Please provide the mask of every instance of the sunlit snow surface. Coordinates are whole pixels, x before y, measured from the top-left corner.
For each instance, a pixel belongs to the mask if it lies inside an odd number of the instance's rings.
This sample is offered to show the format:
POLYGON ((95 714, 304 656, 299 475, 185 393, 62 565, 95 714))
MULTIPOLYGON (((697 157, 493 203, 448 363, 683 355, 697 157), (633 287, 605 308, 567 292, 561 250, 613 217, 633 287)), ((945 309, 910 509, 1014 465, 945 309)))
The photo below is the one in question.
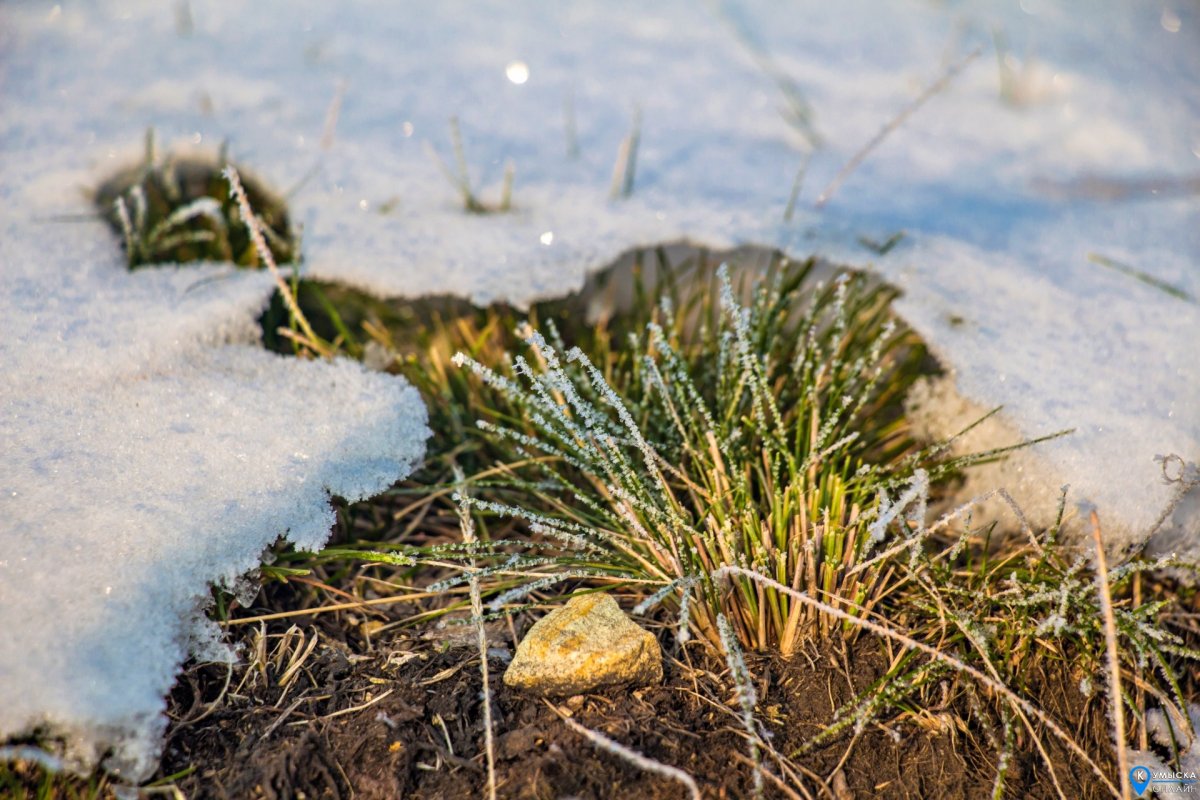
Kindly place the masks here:
POLYGON ((263 275, 239 274, 203 282, 227 269, 147 270, 129 276, 108 251, 88 246, 83 228, 68 228, 31 247, 25 221, 3 225, 0 248, 4 272, 3 316, 12 333, 0 342, 4 379, 0 386, 0 516, 0 736, 44 726, 68 736, 74 763, 94 763, 110 746, 117 749, 109 763, 135 778, 155 769, 164 697, 187 653, 221 658, 219 638, 200 612, 211 582, 227 585, 258 564, 264 548, 284 534, 299 547, 318 548, 327 538, 333 521, 330 494, 356 499, 377 493, 407 472, 420 456, 427 433, 421 398, 406 383, 347 362, 331 365, 277 357, 250 343, 257 331, 251 324, 265 297, 263 275))
MULTIPOLYGON (((301 543, 316 546, 328 530, 327 491, 356 497, 381 488, 417 458, 424 429, 417 398, 399 383, 355 370, 279 360, 240 345, 270 288, 263 277, 201 270, 124 273, 113 235, 98 223, 54 220, 88 211, 86 190, 137 157, 145 128, 154 126, 165 149, 212 151, 225 139, 239 161, 291 197, 310 273, 388 294, 450 293, 520 302, 567 292, 629 247, 688 239, 718 247, 747 242, 873 266, 907 292, 900 309, 954 370, 960 392, 983 406, 1004 405, 1008 420, 1025 436, 1076 428, 1025 460, 1013 494, 1053 498, 1062 482, 1097 507, 1113 540, 1136 541, 1170 499, 1153 456, 1200 457, 1199 293, 1200 17, 1187 5, 1026 2, 1001 6, 951 3, 710 3, 448 4, 219 3, 5 4, 0 11, 0 227, 3 496, 0 556, 0 738, 46 720, 74 733, 84 751, 117 744, 131 777, 153 764, 163 696, 186 649, 186 616, 208 581, 252 567, 262 546, 286 529, 301 543), (472 181, 484 202, 497 200, 506 160, 517 168, 513 214, 469 216, 427 149, 453 164, 448 119, 460 119, 472 181), (821 210, 813 201, 852 154, 952 64, 978 46, 983 53, 868 158, 821 210), (818 138, 793 220, 782 222, 793 179, 812 142, 787 120, 787 84, 804 93, 818 138), (638 113, 641 123, 633 196, 611 200, 613 162, 638 113), (1177 288, 1186 300, 1087 260, 1090 252, 1126 263, 1177 288), (860 235, 881 242, 903 228, 907 237, 884 257, 861 246, 860 235), (1002 97, 996 42, 1005 42, 1010 90, 1002 97)), ((1195 511, 1170 519, 1159 546, 1197 549, 1195 511)))

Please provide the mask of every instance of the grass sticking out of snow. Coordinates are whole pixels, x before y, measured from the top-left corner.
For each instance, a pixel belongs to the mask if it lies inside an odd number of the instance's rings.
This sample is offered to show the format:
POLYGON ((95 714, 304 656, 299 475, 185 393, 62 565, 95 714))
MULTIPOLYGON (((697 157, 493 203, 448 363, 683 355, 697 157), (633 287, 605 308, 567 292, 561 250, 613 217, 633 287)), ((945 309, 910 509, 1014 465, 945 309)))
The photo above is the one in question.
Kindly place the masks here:
POLYGON ((451 299, 416 305, 378 303, 333 286, 293 282, 278 310, 281 349, 303 323, 316 352, 349 354, 410 377, 429 402, 435 450, 420 477, 379 500, 370 529, 402 533, 391 542, 342 542, 318 555, 284 553, 263 575, 329 589, 382 569, 410 588, 404 599, 443 599, 411 622, 467 611, 473 623, 509 616, 578 584, 623 585, 641 595, 642 614, 662 603, 673 607, 680 642, 696 634, 725 653, 741 704, 752 761, 800 759, 806 750, 780 755, 758 734, 753 679, 744 668, 743 647, 791 652, 806 640, 844 641, 865 631, 909 646, 875 687, 846 704, 810 748, 882 721, 934 724, 927 708, 953 708, 964 730, 982 731, 997 753, 995 790, 1002 796, 1015 735, 1039 752, 1052 782, 1059 785, 1051 750, 1065 748, 1108 785, 1111 740, 1088 730, 1087 719, 1058 722, 1040 707, 1039 684, 1045 676, 1077 675, 1082 693, 1095 692, 1107 667, 1102 602, 1112 599, 1110 618, 1120 645, 1118 686, 1137 687, 1126 697, 1135 733, 1144 729, 1147 708, 1166 709, 1180 743, 1192 738, 1182 662, 1200 656, 1163 624, 1170 598, 1142 596, 1141 575, 1183 563, 1130 561, 1114 566, 1100 594, 1088 560, 1057 541, 1058 526, 1037 534, 1008 494, 998 491, 1014 518, 976 523, 970 503, 928 525, 927 503, 957 471, 1003 451, 950 460, 945 442, 921 448, 909 435, 899 401, 923 368, 923 347, 890 314, 891 289, 847 272, 814 284, 813 265, 775 260, 765 279, 739 282, 701 258, 645 284, 637 271, 630 312, 587 325, 578 304, 545 304, 524 318, 506 307, 481 312, 451 299), (456 542, 463 507, 474 508, 479 537, 456 542), (469 495, 458 490, 461 467, 473 473, 469 495), (424 586, 420 573, 444 576, 424 586))
MULTIPOLYGON (((995 786, 1003 794, 1014 737, 1040 751, 1051 781, 1058 782, 1050 750, 1066 748, 1106 781, 1112 755, 1082 720, 1049 723, 1038 684, 1048 675, 1073 675, 1084 693, 1099 693, 1107 667, 1101 598, 1088 560, 1057 540, 1058 527, 1035 533, 1008 494, 996 492, 1013 512, 1012 519, 977 521, 970 503, 929 524, 926 504, 957 471, 1003 451, 949 460, 945 442, 922 447, 909 436, 899 400, 924 367, 922 344, 890 315, 891 289, 846 272, 816 283, 813 265, 775 261, 765 278, 739 282, 701 257, 644 283, 636 270, 631 311, 585 325, 580 304, 544 304, 524 316, 504 307, 483 311, 446 299, 415 305, 377 303, 337 287, 300 284, 298 306, 314 319, 324 345, 405 374, 422 390, 430 406, 435 452, 417 481, 396 489, 377 504, 405 526, 397 542, 343 542, 319 555, 287 554, 264 571, 281 580, 310 581, 309 569, 320 569, 326 586, 348 580, 356 563, 419 584, 422 572, 443 577, 409 596, 444 600, 412 621, 467 611, 466 584, 491 602, 469 614, 476 623, 517 613, 575 585, 625 585, 643 598, 637 611, 670 605, 681 642, 695 634, 726 653, 742 704, 752 757, 802 758, 805 751, 779 755, 757 734, 752 677, 739 670, 741 648, 795 650, 806 640, 840 641, 881 630, 939 654, 903 653, 873 689, 850 701, 808 747, 818 747, 882 721, 934 724, 927 708, 953 708, 965 730, 981 731, 997 752, 995 786), (474 508, 479 540, 455 542, 460 503, 474 508), (473 472, 469 495, 457 491, 456 467, 473 472)), ((1134 735, 1144 727, 1147 708, 1167 709, 1181 743, 1191 738, 1184 662, 1199 655, 1163 623, 1170 599, 1141 592, 1141 575, 1182 563, 1126 561, 1107 574, 1123 679, 1134 735)), ((398 527, 377 512, 374 527, 380 532, 398 527)))
POLYGON ((506 161, 503 181, 498 202, 493 203, 482 200, 472 185, 461 129, 457 117, 452 117, 449 122, 450 137, 454 155, 455 170, 450 168, 432 145, 428 145, 428 154, 446 178, 459 192, 465 212, 483 215, 508 212, 512 210, 512 192, 515 179, 515 164, 510 160, 506 161))
MULTIPOLYGON (((156 150, 153 131, 147 133, 144 160, 115 174, 96 191, 95 202, 100 213, 121 236, 129 268, 197 261, 232 262, 244 267, 263 267, 261 254, 230 191, 230 183, 222 171, 231 164, 223 151, 214 159, 168 156, 160 157, 156 150)), ((288 263, 299 260, 299 245, 282 199, 255 180, 244 176, 243 184, 275 262, 288 263)))

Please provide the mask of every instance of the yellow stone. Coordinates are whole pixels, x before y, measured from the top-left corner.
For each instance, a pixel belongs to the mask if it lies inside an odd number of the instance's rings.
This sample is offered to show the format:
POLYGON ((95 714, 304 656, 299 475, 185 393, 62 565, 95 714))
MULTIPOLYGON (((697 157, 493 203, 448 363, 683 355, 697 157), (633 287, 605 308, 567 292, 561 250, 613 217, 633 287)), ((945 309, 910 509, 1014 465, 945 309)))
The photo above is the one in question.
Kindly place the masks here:
POLYGON ((504 676, 504 683, 510 687, 547 695, 559 696, 582 694, 605 686, 642 685, 661 682, 663 676, 661 649, 655 637, 628 618, 611 596, 600 592, 574 596, 562 607, 551 612, 533 625, 518 646, 514 657, 504 676))

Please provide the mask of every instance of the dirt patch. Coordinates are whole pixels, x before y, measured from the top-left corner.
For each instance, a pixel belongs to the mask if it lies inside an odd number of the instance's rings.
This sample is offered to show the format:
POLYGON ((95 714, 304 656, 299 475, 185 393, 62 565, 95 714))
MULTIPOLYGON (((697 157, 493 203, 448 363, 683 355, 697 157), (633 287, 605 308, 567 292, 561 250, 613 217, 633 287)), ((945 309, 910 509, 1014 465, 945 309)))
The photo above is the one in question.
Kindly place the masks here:
MULTIPOLYGON (((344 638, 349 627, 317 621, 305 641, 320 632, 319 643, 298 663, 296 654, 307 646, 297 638, 283 657, 233 669, 227 689, 225 667, 207 666, 190 669, 170 700, 178 720, 169 732, 161 774, 193 770, 176 784, 190 798, 447 798, 484 796, 483 718, 478 656, 463 641, 426 639, 410 633, 380 642, 344 638)), ((660 762, 685 770, 700 783, 705 797, 749 797, 754 775, 724 662, 700 643, 667 654, 663 685, 634 690, 618 689, 548 702, 509 691, 500 683, 511 642, 507 631, 496 629, 490 661, 500 798, 686 798, 684 786, 642 771, 594 746, 562 724, 560 713, 660 762)), ((758 715, 777 755, 765 759, 770 771, 794 787, 788 792, 768 779, 767 797, 914 797, 974 798, 991 795, 997 756, 979 732, 962 727, 964 694, 949 690, 943 707, 910 709, 891 722, 850 729, 822 746, 796 754, 832 721, 835 709, 865 690, 887 671, 892 659, 876 641, 863 639, 811 649, 790 658, 752 656, 749 666, 759 685, 758 715)), ((1055 797, 1035 748, 1019 742, 1009 773, 1008 797, 1055 797)), ((1085 769, 1073 769, 1065 757, 1057 778, 1068 797, 1102 796, 1102 790, 1085 769)), ((1079 707, 1072 705, 1065 718, 1078 718, 1079 707)))

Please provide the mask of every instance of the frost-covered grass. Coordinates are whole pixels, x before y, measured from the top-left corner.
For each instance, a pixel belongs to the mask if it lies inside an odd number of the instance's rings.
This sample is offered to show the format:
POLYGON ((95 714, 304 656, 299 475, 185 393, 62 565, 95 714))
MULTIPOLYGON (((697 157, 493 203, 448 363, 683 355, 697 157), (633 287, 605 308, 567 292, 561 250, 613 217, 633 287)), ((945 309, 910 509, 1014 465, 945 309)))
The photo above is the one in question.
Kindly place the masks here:
MULTIPOLYGON (((143 161, 116 174, 96 190, 95 199, 99 212, 121 235, 129 268, 196 261, 231 262, 248 268, 264 265, 223 170, 231 166, 224 148, 212 162, 194 157, 161 156, 157 151, 154 130, 147 133, 143 161)), ((252 179, 242 180, 273 259, 279 264, 298 260, 299 249, 284 202, 252 179)))
POLYGON ((808 280, 815 264, 779 262, 743 308, 729 273, 691 275, 694 289, 667 292, 629 332, 629 342, 607 341, 592 355, 566 344, 554 325, 523 330, 524 348, 507 364, 486 365, 464 353, 455 359, 501 395, 503 402, 477 424, 495 445, 510 447, 515 461, 498 482, 525 496, 514 503, 480 498, 470 500, 480 511, 523 519, 542 542, 527 567, 543 575, 492 600, 494 610, 558 581, 587 576, 639 585, 651 593, 641 610, 665 600, 682 611, 681 637, 692 631, 717 644, 717 617, 724 614, 745 646, 792 652, 802 638, 828 635, 831 626, 775 593, 744 585, 728 595, 708 578, 722 564, 749 566, 856 608, 871 608, 888 590, 887 571, 850 572, 877 541, 890 518, 905 510, 929 479, 946 476, 956 465, 913 447, 897 408, 906 387, 919 374, 920 344, 888 314, 889 290, 846 272, 816 287, 808 280), (902 496, 895 510, 875 519, 870 512, 878 496, 890 492, 902 496))

